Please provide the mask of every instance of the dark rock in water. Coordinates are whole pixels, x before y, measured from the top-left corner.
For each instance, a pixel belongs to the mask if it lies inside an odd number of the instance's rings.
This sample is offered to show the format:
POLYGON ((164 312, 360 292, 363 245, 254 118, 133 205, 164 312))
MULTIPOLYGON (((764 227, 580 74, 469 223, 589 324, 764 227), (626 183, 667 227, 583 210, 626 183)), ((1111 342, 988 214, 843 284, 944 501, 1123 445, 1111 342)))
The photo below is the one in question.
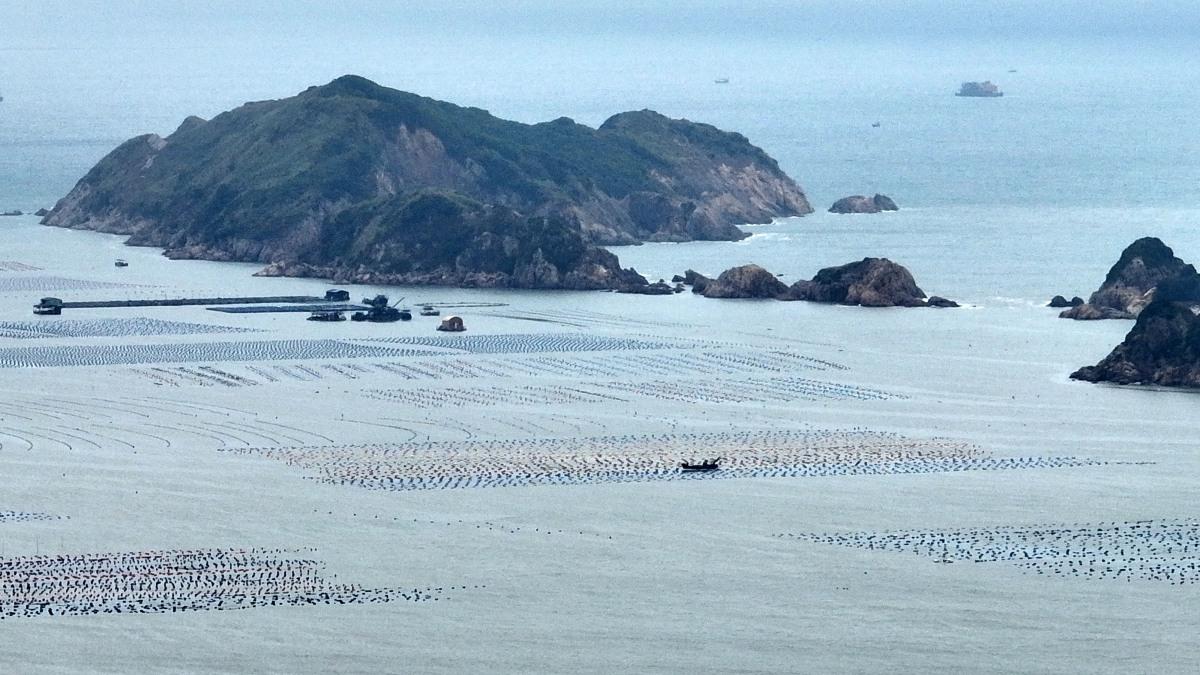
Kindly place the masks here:
POLYGON ((167 139, 151 134, 127 141, 101 160, 44 218, 47 225, 129 234, 129 244, 162 246, 170 256, 272 263, 272 272, 313 268, 371 283, 467 283, 468 278, 492 285, 563 288, 601 283, 608 289, 620 287, 618 268, 588 251, 593 245, 701 239, 737 240, 747 236, 737 225, 812 212, 803 192, 768 155, 740 135, 646 110, 617 114, 595 129, 565 118, 532 126, 499 119, 480 109, 462 107, 379 86, 361 77, 345 76, 290 98, 250 103, 207 121, 189 117, 167 139), (492 220, 510 223, 493 231, 492 220))
POLYGON ((877 194, 871 199, 877 208, 878 207, 880 211, 896 211, 900 209, 893 199, 885 195, 877 194))
POLYGON ((881 194, 877 194, 870 198, 859 195, 854 195, 837 200, 829 209, 830 213, 846 214, 855 213, 878 213, 882 211, 895 211, 899 208, 891 198, 881 194))
POLYGON ((684 284, 680 283, 675 283, 672 289, 674 293, 682 293, 685 289, 684 284))
POLYGON ((707 277, 690 269, 685 271, 683 283, 690 286, 693 293, 702 293, 712 280, 707 277))
POLYGON ((1195 308, 1183 303, 1157 299, 1141 311, 1136 322, 1122 343, 1115 348, 1112 353, 1095 366, 1084 367, 1072 374, 1071 378, 1092 382, 1109 382, 1119 384, 1148 384, 1179 387, 1200 387, 1200 319, 1195 308))
POLYGON ((43 217, 49 214, 49 210, 44 208, 40 208, 33 214, 39 217, 43 217))
POLYGON ((812 280, 795 282, 788 293, 788 299, 877 307, 899 306, 914 307, 926 305, 925 294, 916 284, 910 272, 904 267, 885 258, 865 258, 860 261, 841 266, 822 269, 812 280))
POLYGON ((1155 297, 1155 289, 1165 281, 1177 279, 1173 282, 1176 296, 1186 294, 1189 288, 1196 286, 1197 292, 1193 297, 1177 297, 1181 300, 1200 300, 1200 286, 1189 281, 1197 275, 1195 268, 1175 256, 1173 251, 1157 238, 1146 237, 1137 240, 1124 250, 1116 264, 1111 268, 1098 290, 1091 295, 1087 303, 1073 307, 1061 313, 1059 317, 1079 319, 1135 318, 1155 297))
POLYGON ((0 216, 21 216, 25 214, 20 210, 9 210, 7 211, 0 212, 0 216))
POLYGON ((955 308, 960 307, 959 303, 949 299, 938 296, 930 296, 926 302, 926 306, 937 308, 955 308))
POLYGON ((780 298, 787 293, 788 287, 771 273, 760 266, 751 264, 732 268, 725 271, 715 280, 708 282, 701 291, 704 296, 710 298, 734 298, 775 299, 780 298))
POLYGON ((1055 295, 1047 305, 1048 307, 1055 308, 1059 308, 1076 307, 1085 304, 1085 301, 1081 298, 1077 296, 1073 297, 1071 300, 1067 300, 1063 295, 1055 295))
POLYGON ((676 292, 671 286, 661 280, 652 284, 634 284, 623 286, 617 289, 618 293, 650 295, 670 295, 676 292))
POLYGON ((686 279, 684 276, 677 274, 672 276, 671 283, 684 283, 686 279))

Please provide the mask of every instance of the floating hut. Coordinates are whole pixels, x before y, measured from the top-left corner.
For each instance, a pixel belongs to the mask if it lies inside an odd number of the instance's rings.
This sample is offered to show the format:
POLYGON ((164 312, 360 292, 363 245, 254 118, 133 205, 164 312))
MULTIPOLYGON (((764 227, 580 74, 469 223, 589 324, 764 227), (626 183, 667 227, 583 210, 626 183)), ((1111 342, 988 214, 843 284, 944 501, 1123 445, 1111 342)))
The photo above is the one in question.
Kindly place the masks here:
POLYGON ((61 315, 63 307, 63 302, 60 298, 52 297, 43 297, 40 301, 34 308, 34 315, 61 315))
POLYGON ((451 332, 462 332, 466 330, 462 318, 457 316, 448 316, 443 318, 440 324, 437 328, 438 331, 451 332))

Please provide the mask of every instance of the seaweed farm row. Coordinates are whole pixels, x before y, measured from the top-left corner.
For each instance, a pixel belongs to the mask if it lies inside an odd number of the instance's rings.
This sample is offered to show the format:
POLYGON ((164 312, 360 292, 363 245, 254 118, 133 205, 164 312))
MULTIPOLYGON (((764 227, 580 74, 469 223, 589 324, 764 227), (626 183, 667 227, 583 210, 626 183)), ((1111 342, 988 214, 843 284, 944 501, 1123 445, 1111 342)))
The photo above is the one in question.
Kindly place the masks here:
POLYGON ((0 368, 38 368, 206 362, 290 360, 299 359, 388 358, 415 356, 429 356, 431 352, 424 350, 365 345, 345 341, 325 339, 290 340, 278 340, 122 345, 74 345, 55 347, 24 347, 0 348, 0 368))
POLYGON ((370 338, 370 342, 441 348, 477 354, 498 354, 558 352, 647 350, 684 346, 690 346, 694 343, 668 343, 662 341, 608 336, 580 333, 534 333, 530 334, 462 334, 455 335, 370 338))
POLYGON ((7 523, 28 522, 58 520, 62 517, 44 513, 34 512, 0 511, 0 523, 7 523))
POLYGON ((779 430, 696 434, 627 435, 572 438, 531 438, 483 441, 281 447, 233 448, 226 452, 265 457, 302 469, 310 478, 329 483, 384 490, 415 490, 548 485, 573 485, 599 483, 763 477, 796 477, 1075 467, 1103 464, 1083 457, 1031 457, 997 458, 972 445, 944 439, 915 439, 894 434, 855 430, 779 430), (680 462, 720 456, 720 470, 702 473, 682 472, 680 462))
POLYGON ((38 267, 17 261, 5 260, 0 260, 0 272, 31 272, 42 271, 43 268, 38 267))
POLYGON ((0 293, 35 292, 43 292, 73 290, 98 290, 139 288, 133 284, 74 279, 52 276, 19 277, 0 277, 0 293))
POLYGON ((1164 519, 1088 524, 1080 523, 931 530, 920 529, 884 532, 820 533, 781 534, 776 536, 810 542, 872 550, 907 553, 928 557, 940 563, 1006 563, 1033 574, 1099 580, 1167 582, 1173 584, 1194 584, 1200 582, 1200 519, 1164 519))
POLYGON ((193 385, 239 387, 294 381, 309 382, 330 379, 356 380, 368 376, 396 377, 405 380, 429 380, 524 377, 608 378, 734 375, 748 373, 790 373, 800 370, 846 370, 842 365, 787 351, 758 351, 722 352, 682 350, 671 352, 617 352, 598 354, 504 358, 440 356, 435 358, 383 363, 266 364, 231 366, 174 366, 137 368, 133 372, 160 385, 177 386, 193 385))
POLYGON ((0 558, 0 619, 108 614, 161 613, 210 610, 236 610, 267 606, 379 603, 400 601, 423 602, 440 600, 446 590, 465 590, 467 586, 450 588, 374 589, 351 584, 332 583, 322 576, 324 564, 308 557, 313 550, 255 549, 194 549, 0 558))
POLYGON ((899 396, 879 390, 802 378, 710 379, 606 382, 591 382, 572 385, 552 384, 401 389, 373 389, 366 392, 369 397, 423 409, 450 407, 469 408, 509 405, 559 405, 577 403, 598 403, 608 401, 626 401, 632 396, 690 403, 759 403, 824 400, 887 400, 899 396))
POLYGON ((120 337, 131 336, 185 335, 256 332, 255 329, 188 322, 169 321, 149 318, 135 317, 118 319, 114 318, 83 320, 0 321, 0 337, 27 339, 40 338, 120 337))

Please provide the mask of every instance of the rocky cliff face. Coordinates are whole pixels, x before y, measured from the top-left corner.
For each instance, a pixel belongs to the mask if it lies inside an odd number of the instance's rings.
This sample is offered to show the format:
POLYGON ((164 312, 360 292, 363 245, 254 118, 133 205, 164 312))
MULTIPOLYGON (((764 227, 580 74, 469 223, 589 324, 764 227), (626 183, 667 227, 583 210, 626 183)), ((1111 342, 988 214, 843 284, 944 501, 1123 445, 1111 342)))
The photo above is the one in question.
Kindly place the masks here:
MULTIPOLYGON (((324 269, 353 270, 355 275, 422 275, 427 272, 388 270, 402 261, 387 255, 413 255, 401 214, 415 215, 401 207, 420 195, 439 194, 469 207, 452 215, 471 215, 465 229, 472 230, 484 211, 506 212, 516 219, 537 219, 576 231, 585 245, 745 237, 735 225, 812 212, 803 192, 765 153, 740 135, 646 111, 617 114, 596 130, 564 118, 533 126, 502 120, 487 113, 381 87, 363 78, 347 76, 287 99, 248 104, 207 121, 190 117, 167 138, 147 134, 124 143, 99 162, 43 220, 44 224, 128 234, 130 244, 161 246, 173 256, 274 263, 274 270, 324 269), (378 231, 387 230, 393 241, 379 242, 378 231)), ((448 226, 440 238, 456 249, 456 265, 467 265, 486 241, 450 241, 448 226)), ((508 281, 544 283, 547 275, 516 274, 508 281)), ((546 259, 559 257, 546 246, 520 247, 522 256, 541 248, 546 259)), ((457 279, 471 271, 452 265, 446 279, 457 279)), ((446 260, 416 260, 416 264, 442 269, 446 260)), ((518 262, 531 270, 541 262, 529 257, 518 262)))
MULTIPOLYGON (((439 193, 420 193, 343 211, 319 232, 323 248, 301 260, 273 262, 259 274, 266 276, 312 276, 330 278, 339 283, 364 283, 586 290, 615 289, 645 286, 648 281, 634 271, 621 268, 615 254, 587 243, 580 232, 558 217, 523 217, 508 209, 491 207, 439 193)), ((172 249, 167 252, 176 257, 216 258, 219 252, 172 249)))
POLYGON ((1188 304, 1159 299, 1147 306, 1139 315, 1135 324, 1123 342, 1108 356, 1096 365, 1082 368, 1072 374, 1072 378, 1092 382, 1109 382, 1119 384, 1148 384, 1184 387, 1200 387, 1200 319, 1195 308, 1188 304))
MULTIPOLYGON (((900 306, 909 307, 926 306, 925 293, 917 286, 911 273, 904 267, 885 258, 868 258, 860 261, 820 270, 812 280, 795 282, 788 293, 790 299, 874 307, 900 306)), ((944 299, 939 299, 939 306, 949 306, 944 299)))
POLYGON ((1153 237, 1145 237, 1137 240, 1124 250, 1116 264, 1110 269, 1103 283, 1089 298, 1087 303, 1072 307, 1061 313, 1059 317, 1085 320, 1096 319, 1133 319, 1154 299, 1156 287, 1177 277, 1182 279, 1178 284, 1187 284, 1186 279, 1196 276, 1195 268, 1175 256, 1173 251, 1160 240, 1153 237))

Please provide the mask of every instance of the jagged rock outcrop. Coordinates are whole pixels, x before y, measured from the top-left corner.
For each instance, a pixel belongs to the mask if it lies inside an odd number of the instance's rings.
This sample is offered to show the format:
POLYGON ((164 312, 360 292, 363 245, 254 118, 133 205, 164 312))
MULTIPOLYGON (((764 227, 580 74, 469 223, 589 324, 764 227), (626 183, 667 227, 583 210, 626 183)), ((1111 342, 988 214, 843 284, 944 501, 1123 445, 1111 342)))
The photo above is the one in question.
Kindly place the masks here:
POLYGON ((820 270, 812 280, 795 282, 787 295, 789 299, 874 307, 887 307, 892 306, 915 307, 927 305, 925 293, 919 288, 910 272, 902 266, 885 258, 867 258, 860 261, 820 270))
POLYGON ((1063 295, 1055 295, 1046 306, 1053 308, 1061 308, 1076 307, 1085 304, 1084 300, 1078 296, 1074 296, 1071 300, 1067 300, 1063 295))
POLYGON ((645 295, 670 295, 679 291, 661 279, 657 282, 648 284, 630 284, 617 289, 618 293, 636 294, 645 295))
POLYGON ((38 217, 43 217, 49 214, 49 210, 45 208, 40 208, 33 214, 38 217))
MULTIPOLYGON (((151 134, 128 140, 100 161, 43 219, 44 224, 130 235, 130 244, 161 246, 172 256, 273 263, 276 269, 322 268, 362 277, 392 278, 395 274, 454 279, 500 272, 444 267, 446 259, 470 254, 487 242, 467 240, 460 251, 446 251, 442 245, 409 246, 407 230, 387 218, 418 197, 433 193, 473 206, 463 211, 478 219, 483 211, 509 212, 516 219, 541 219, 577 233, 584 245, 708 239, 735 240, 747 235, 735 225, 812 212, 803 192, 768 155, 740 135, 646 110, 617 114, 596 130, 564 118, 534 126, 503 120, 485 112, 382 87, 361 77, 345 76, 287 99, 250 103, 209 120, 190 116, 167 138, 151 134), (381 255, 383 249, 399 256, 436 252, 440 258, 399 260, 381 255), (396 240, 385 245, 376 234, 381 226, 396 240), (423 268, 400 272, 386 270, 399 264, 423 268)), ((596 277, 556 262, 554 274, 541 259, 518 260, 505 283, 566 287, 572 279, 596 277)), ((545 246, 522 246, 529 255, 541 247, 545 259, 562 258, 545 246)))
MULTIPOLYGON (((1197 275, 1195 268, 1175 256, 1173 251, 1160 240, 1153 237, 1145 237, 1135 241, 1123 251, 1118 261, 1109 271, 1099 289, 1090 296, 1087 303, 1075 306, 1061 313, 1059 317, 1085 320, 1092 319, 1134 319, 1155 298, 1155 290, 1161 283, 1179 277, 1178 288, 1186 288, 1189 279, 1197 275)), ((1200 300, 1200 294, 1195 299, 1200 300)))
POLYGON ((731 268, 721 273, 717 278, 704 284, 701 292, 705 297, 715 298, 780 299, 788 293, 788 286, 779 280, 775 275, 758 265, 751 264, 731 268))
POLYGON ((698 294, 702 293, 711 281, 711 279, 693 270, 689 269, 684 272, 682 283, 691 287, 691 291, 698 294))
POLYGON ((860 195, 849 196, 838 200, 830 207, 829 212, 839 214, 864 213, 878 213, 882 211, 895 211, 899 208, 891 198, 881 194, 877 194, 870 198, 860 195))
POLYGON ((960 304, 952 300, 939 296, 930 296, 926 301, 926 306, 936 308, 956 308, 960 307, 960 304))
POLYGON ((1186 303, 1157 299, 1141 311, 1135 324, 1122 343, 1097 365, 1082 368, 1072 374, 1072 378, 1092 382, 1107 382, 1119 384, 1148 384, 1181 387, 1200 387, 1200 319, 1195 308, 1186 303))

